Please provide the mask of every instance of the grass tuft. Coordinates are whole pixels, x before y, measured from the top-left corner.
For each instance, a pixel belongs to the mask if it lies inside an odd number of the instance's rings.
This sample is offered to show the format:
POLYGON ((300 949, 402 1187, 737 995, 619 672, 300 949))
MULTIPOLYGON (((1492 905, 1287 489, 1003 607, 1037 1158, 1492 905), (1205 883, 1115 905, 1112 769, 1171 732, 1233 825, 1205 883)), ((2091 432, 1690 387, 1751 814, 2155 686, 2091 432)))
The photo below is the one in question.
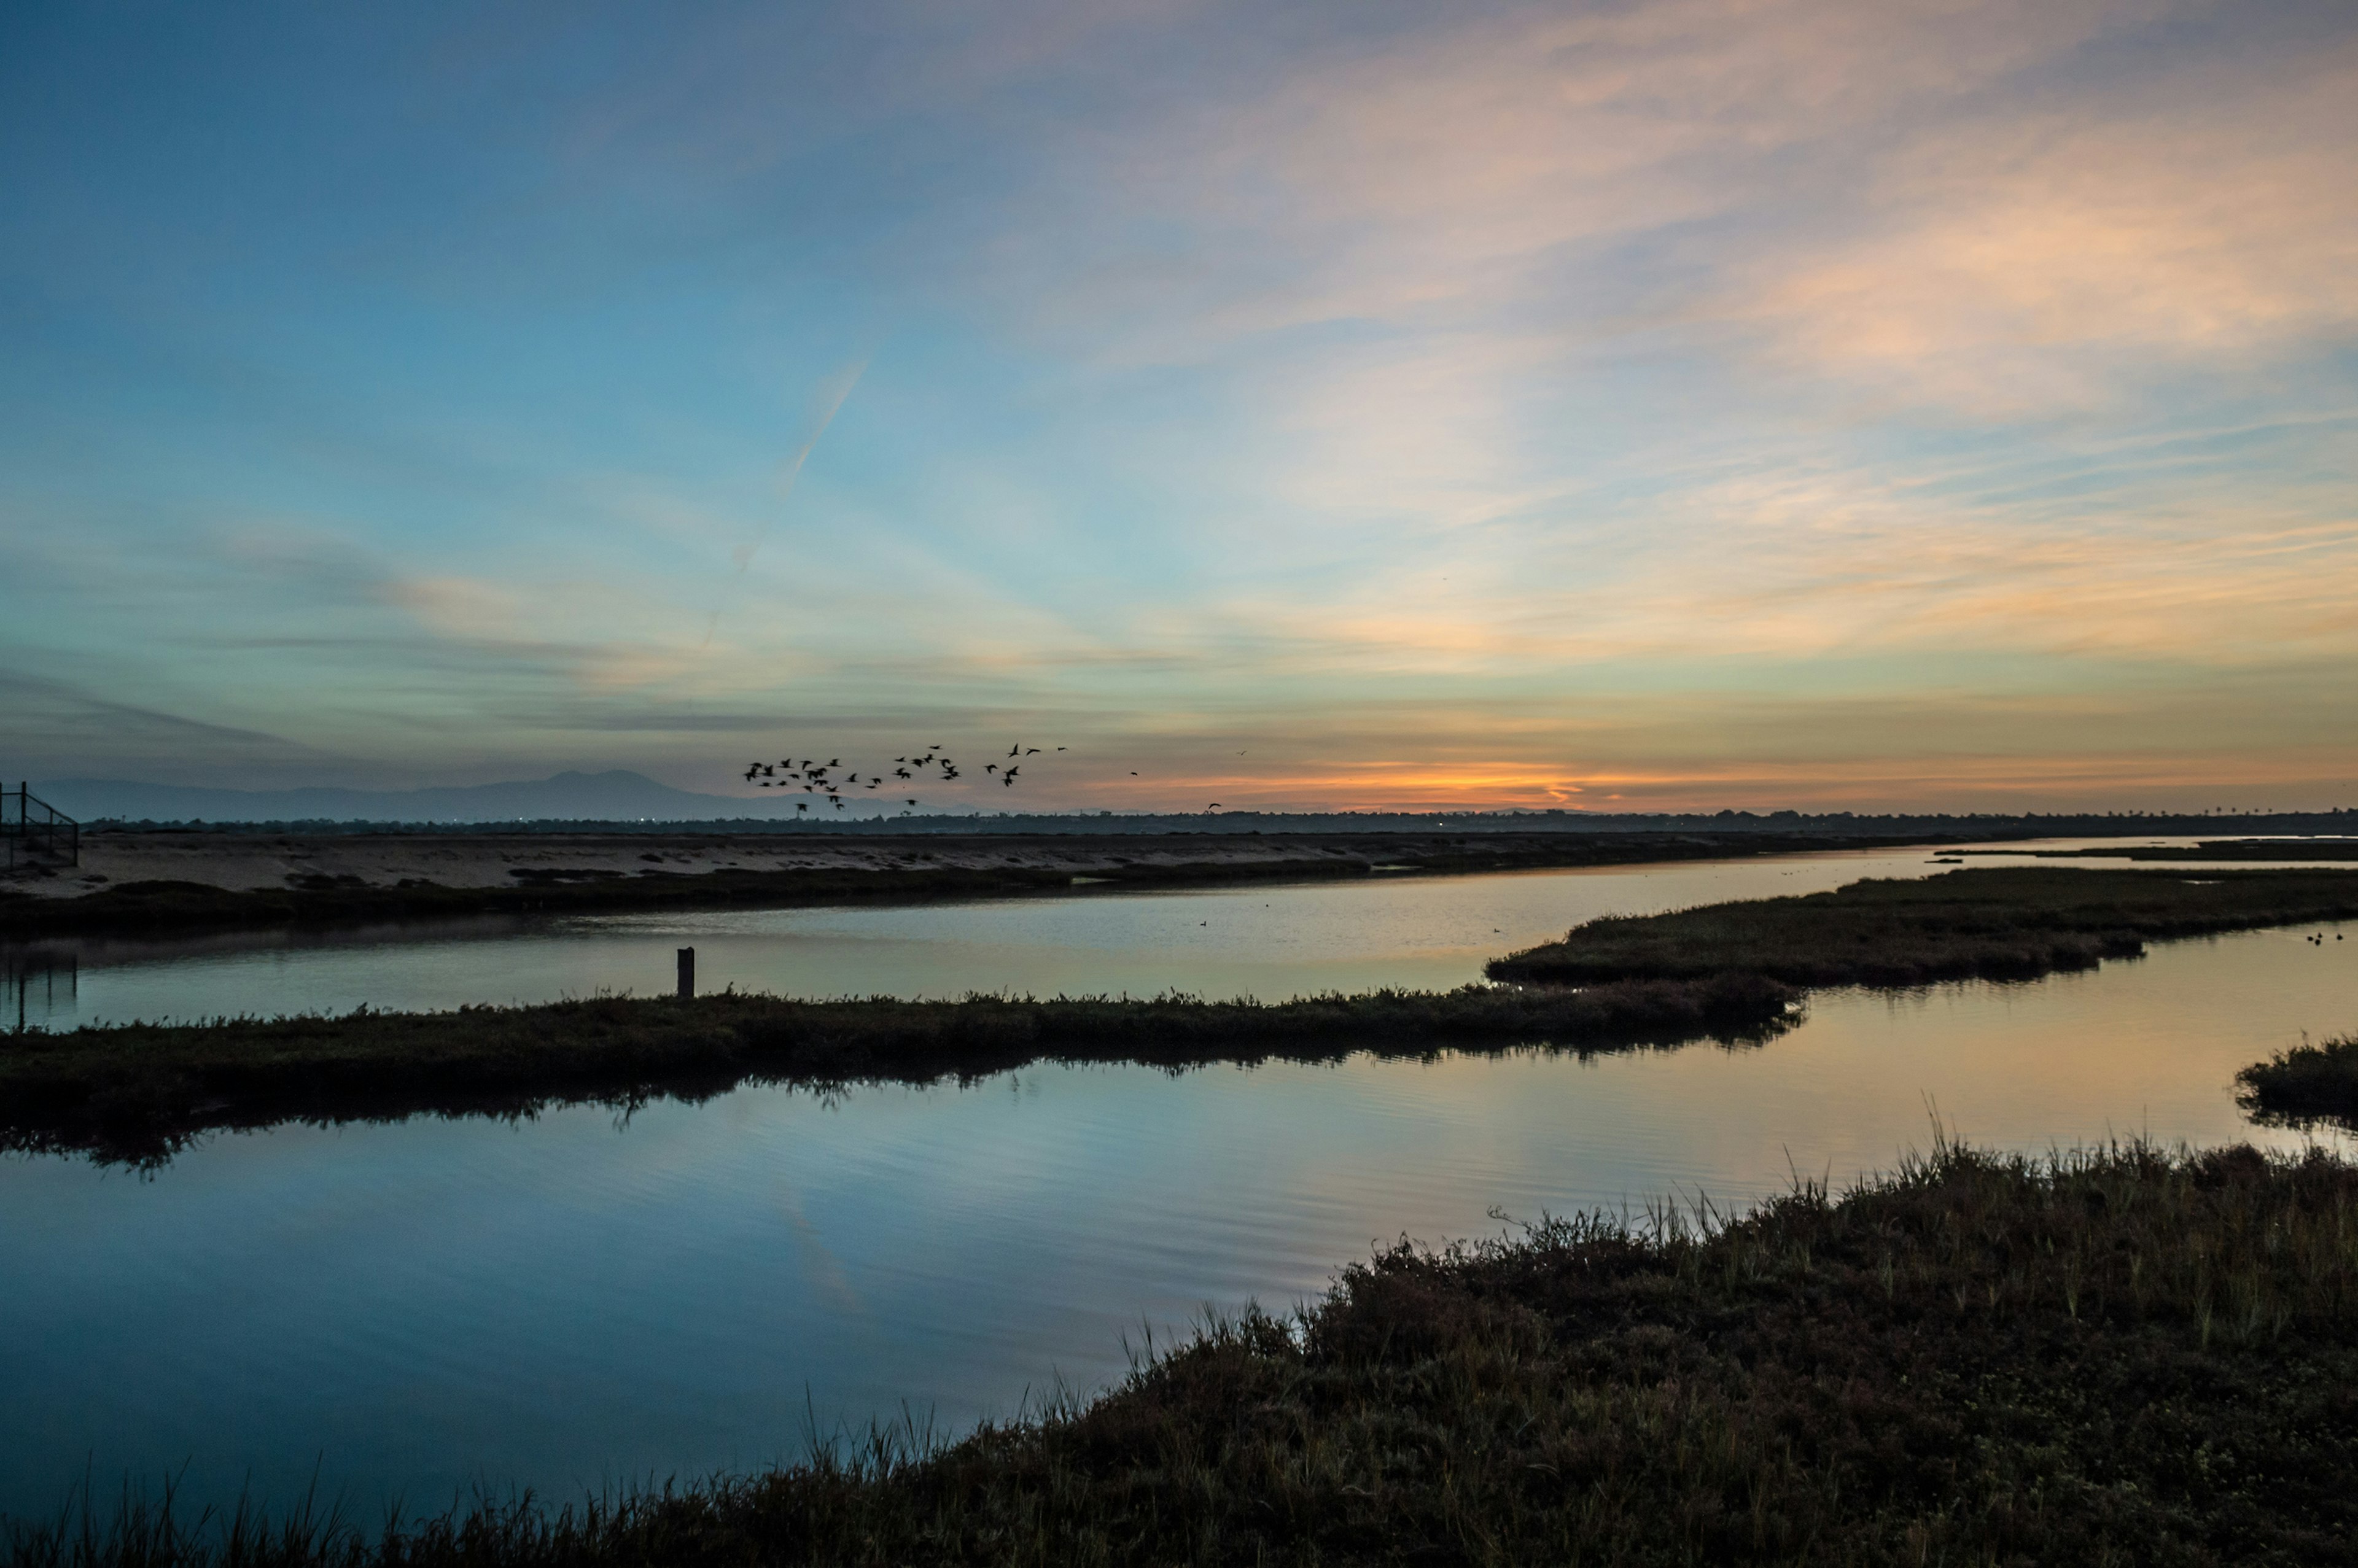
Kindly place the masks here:
POLYGON ((2276 1126, 2330 1122, 2358 1130, 2358 1035, 2348 1035, 2313 1044, 2307 1041, 2238 1073, 2238 1104, 2257 1119, 2276 1126))

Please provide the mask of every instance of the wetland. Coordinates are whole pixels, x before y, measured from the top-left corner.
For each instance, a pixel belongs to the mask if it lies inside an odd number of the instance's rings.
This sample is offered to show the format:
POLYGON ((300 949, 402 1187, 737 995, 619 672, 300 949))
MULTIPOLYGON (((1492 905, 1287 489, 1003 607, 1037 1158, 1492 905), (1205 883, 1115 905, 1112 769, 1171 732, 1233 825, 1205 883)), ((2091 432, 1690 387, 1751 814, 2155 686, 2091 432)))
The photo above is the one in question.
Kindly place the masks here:
MULTIPOLYGON (((1932 1333, 1934 1294, 1996 1287, 2012 1315, 1934 1357, 1952 1388, 1998 1389, 2019 1356, 2078 1333, 2105 1377, 2191 1379, 2186 1411, 2274 1365, 2328 1368, 2342 1332, 2291 1308, 2273 1338, 2202 1337, 2195 1298, 2075 1329, 2057 1274, 1929 1253, 1907 1313, 1867 1331, 1855 1383, 1894 1390, 1875 1411, 1833 1418, 1797 1315, 1881 1289, 1880 1254, 1671 1312, 1669 1342, 1624 1363, 1581 1314, 1508 1281, 1700 1268, 1644 1224, 1669 1201, 1724 1217, 1809 1188, 1816 1215, 1961 1212, 2031 1215, 2057 1191, 2136 1194, 2140 1226, 2227 1179, 2171 1147, 2255 1146, 2230 1173, 2267 1213, 2331 1203, 2351 1141, 2335 1125, 2255 1124, 2237 1103, 2237 1072, 2358 1016, 2358 946, 2310 901, 2301 926, 2153 931, 2040 979, 1820 987, 1766 1028, 1654 1018, 1624 1039, 1561 1016, 1453 1035, 1408 1016, 1459 996, 1512 1011, 1516 988, 1462 993, 1487 963, 1597 921, 1948 871, 1922 850, 1007 899, 964 904, 598 916, 461 933, 412 927, 162 944, 82 939, 42 1047, 137 1059, 141 1043, 321 1065, 323 1050, 410 1052, 460 1016, 579 1053, 572 1020, 704 1051, 731 1015, 855 1054, 806 1072, 787 1058, 467 1096, 438 1086, 411 1102, 222 1105, 126 1164, 71 1139, 0 1165, 0 1231, 21 1283, 0 1308, 0 1418, 31 1439, 0 1482, 0 1512, 46 1518, 78 1479, 178 1476, 181 1512, 252 1494, 281 1518, 312 1481, 371 1519, 395 1498, 415 1524, 485 1487, 534 1487, 532 1510, 472 1516, 504 1560, 753 1551, 782 1560, 856 1560, 843 1532, 950 1560, 1000 1561, 1019 1525, 1086 1553, 1079 1518, 1031 1511, 1043 1486, 1082 1487, 1115 1554, 1256 1541, 1273 1555, 1481 1557, 1466 1521, 1506 1504, 1497 1486, 1566 1457, 1479 1437, 1499 1406, 1415 1406, 1403 1390, 1473 1368, 1585 1368, 1587 1411, 1637 1414, 1665 1368, 1742 1396, 1708 1420, 1736 1430, 1782 1407, 1724 1378, 1739 1343, 1792 1350, 1779 1390, 1825 1413, 1788 1471, 1763 1451, 1713 1476, 1647 1471, 1606 1533, 1582 1539, 1542 1496, 1506 1513, 1519 1541, 1608 1542, 1649 1509, 1675 1507, 1698 1551, 1738 1539, 1733 1498, 1770 1498, 1758 1556, 1812 1531, 1884 1546, 1918 1530, 1955 1546, 2022 1540, 2015 1471, 1955 1468, 1988 1435, 1914 1404, 1882 1357, 1932 1333), (585 979, 653 972, 690 940, 716 982, 802 998, 600 999, 585 979), (1430 1454, 1466 1443, 1466 1491, 1367 1472, 1368 1433, 1390 1420, 1430 1454), (1877 1444, 1901 1455, 1856 1511, 1811 1489, 1827 1454, 1855 1466, 1877 1444), (1277 1452, 1244 1414, 1276 1410, 1306 1490, 1233 1490, 1277 1452), (595 1515, 541 1508, 669 1478, 686 1490, 595 1515), (1334 1349, 1381 1317, 1425 1347, 1409 1360, 1334 1349), (1930 1509, 1923 1487, 1973 1475, 1982 1513, 1930 1509), (2116 1150, 2100 1181, 2039 1162, 2078 1146, 2116 1150), (1107 1001, 1025 1002, 1089 973, 1111 978, 1107 1001), (213 1030, 189 1025, 239 1010, 331 1015, 213 1030), (1456 1262, 1396 1249, 1401 1236, 1473 1243, 1456 1262), (160 1013, 163 997, 187 1009, 168 1027, 80 1026, 160 1013), (1935 1126, 1957 1128, 1983 1154, 1930 1153, 1935 1126), (1631 1237, 1548 1225, 1595 1210, 1631 1237), (2125 1347, 2195 1336, 2147 1368, 2125 1347), (850 1464, 876 1422, 903 1436, 850 1464), (1372 1001, 1379 974, 1424 997, 1372 1001), (1209 1512, 1165 1507, 1182 1482, 1209 1512)), ((2236 1486, 2165 1499, 2191 1559, 2271 1508, 2267 1550, 2296 1555, 2347 1527, 2293 1472, 2343 1460, 2278 1440, 2315 1415, 2268 1406, 2240 1429, 2236 1486)), ((2103 1472, 2115 1433, 2068 1439, 2072 1529, 2147 1528, 2118 1480, 2168 1489, 2159 1427, 2103 1472)), ((2147 876, 2024 860, 2040 877, 2147 876)))

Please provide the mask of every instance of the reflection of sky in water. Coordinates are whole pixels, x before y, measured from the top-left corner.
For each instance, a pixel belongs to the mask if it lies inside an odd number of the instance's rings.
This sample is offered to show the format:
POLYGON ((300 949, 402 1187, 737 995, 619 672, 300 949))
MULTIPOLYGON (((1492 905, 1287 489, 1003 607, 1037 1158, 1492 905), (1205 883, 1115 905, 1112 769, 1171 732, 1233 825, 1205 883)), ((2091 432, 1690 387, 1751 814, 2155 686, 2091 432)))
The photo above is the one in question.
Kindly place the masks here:
POLYGON ((88 1459, 103 1481, 189 1462, 189 1496, 233 1494, 243 1476, 282 1497, 321 1470, 369 1505, 392 1489, 427 1505, 474 1476, 557 1490, 633 1476, 752 1465, 797 1447, 807 1401, 825 1423, 927 1409, 954 1429, 1065 1380, 1093 1388, 1120 1374, 1122 1335, 1184 1323, 1206 1304, 1292 1303, 1378 1238, 1486 1233, 1494 1205, 1517 1217, 1679 1194, 1738 1200, 1780 1187, 1790 1170, 1847 1178, 1927 1141, 1927 1100, 1974 1141, 2033 1150, 2127 1133, 2209 1143, 2248 1135, 2228 1092, 2234 1070, 2299 1037, 2358 1028, 2358 938, 2316 948, 2288 931, 2161 946, 2148 959, 2021 987, 1957 986, 1904 997, 1828 993, 1792 1035, 1756 1051, 1702 1046, 1582 1062, 1522 1055, 1245 1069, 1035 1068, 963 1089, 861 1089, 831 1103, 786 1090, 742 1089, 699 1108, 659 1102, 628 1121, 586 1108, 513 1128, 476 1119, 221 1137, 146 1182, 59 1159, 0 1163, 0 1240, 12 1286, 0 1295, 0 1428, 13 1433, 0 1507, 50 1507, 88 1459))
POLYGON ((1832 887, 1865 876, 1916 876, 1942 871, 1921 849, 1469 877, 1388 876, 1332 883, 1009 900, 975 903, 625 915, 564 921, 489 937, 481 927, 362 936, 222 936, 159 947, 93 943, 53 945, 76 955, 77 970, 65 990, 36 979, 22 995, 33 1024, 378 1007, 403 1010, 670 989, 676 946, 695 946, 701 989, 735 987, 797 995, 958 996, 968 992, 1253 995, 1266 999, 1386 986, 1444 989, 1478 979, 1486 958, 1558 936, 1586 918, 1832 887))

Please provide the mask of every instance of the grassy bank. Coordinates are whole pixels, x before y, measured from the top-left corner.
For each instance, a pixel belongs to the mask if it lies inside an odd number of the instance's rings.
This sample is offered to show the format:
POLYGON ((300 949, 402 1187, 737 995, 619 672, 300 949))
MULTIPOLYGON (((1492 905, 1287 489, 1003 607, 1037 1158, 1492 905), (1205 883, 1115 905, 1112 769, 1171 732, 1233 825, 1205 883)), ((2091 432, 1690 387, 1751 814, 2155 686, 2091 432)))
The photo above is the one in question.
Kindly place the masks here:
POLYGON ((2111 846, 2057 850, 2008 851, 1955 850, 1959 854, 2028 853, 2042 859, 2120 859, 2136 861, 2222 862, 2273 860, 2358 860, 2358 838, 2208 840, 2190 846, 2111 846))
POLYGON ((2147 941, 2358 917, 2358 870, 2224 871, 2197 880, 2178 872, 2037 868, 1978 868, 1912 881, 1871 880, 1807 895, 1717 904, 1655 915, 1604 918, 1575 927, 1564 939, 1494 960, 1487 970, 1497 980, 1576 984, 1638 979, 1691 979, 1727 971, 1750 972, 1798 986, 1910 985, 1974 978, 2017 979, 2093 967, 2104 958, 2139 956, 2147 941))
POLYGON ((2358 1034, 2294 1047, 2244 1069, 2237 1075, 2239 1104, 2257 1117, 2277 1123, 2332 1120, 2358 1130, 2358 1034))
MULTIPOLYGON (((293 1564, 902 1563, 2326 1563, 2358 1552, 2358 1170, 2320 1156, 2280 1163, 2244 1148, 2175 1159, 2138 1147, 2035 1163, 1945 1148, 1837 1201, 1807 1186, 1730 1225, 1550 1222, 1520 1239, 1433 1254, 1399 1249, 1353 1269, 1296 1321, 1247 1314, 1143 1367, 1110 1394, 921 1453, 883 1441, 794 1467, 589 1508, 494 1507, 382 1535, 319 1521, 243 1520, 234 1561, 293 1564)), ((6 1552, 19 1565, 230 1562, 223 1531, 135 1509, 117 1520, 16 1529, 6 1552)))
POLYGON ((417 1014, 375 1013, 188 1025, 128 1025, 0 1035, 0 1148, 84 1151, 131 1162, 159 1161, 203 1130, 300 1120, 383 1119, 425 1112, 520 1114, 562 1101, 626 1102, 658 1094, 698 1098, 749 1080, 823 1085, 981 1076, 1038 1061, 1139 1063, 1175 1067, 1221 1061, 1334 1060, 1360 1050, 1423 1054, 1450 1044, 1532 1044, 1585 1052, 1773 1031, 1786 1021, 1790 989, 1755 978, 1720 976, 1705 980, 1528 991, 1475 987, 1449 993, 1385 992, 1274 1003, 1108 999, 806 1001, 728 994, 688 1000, 612 999, 417 1014))

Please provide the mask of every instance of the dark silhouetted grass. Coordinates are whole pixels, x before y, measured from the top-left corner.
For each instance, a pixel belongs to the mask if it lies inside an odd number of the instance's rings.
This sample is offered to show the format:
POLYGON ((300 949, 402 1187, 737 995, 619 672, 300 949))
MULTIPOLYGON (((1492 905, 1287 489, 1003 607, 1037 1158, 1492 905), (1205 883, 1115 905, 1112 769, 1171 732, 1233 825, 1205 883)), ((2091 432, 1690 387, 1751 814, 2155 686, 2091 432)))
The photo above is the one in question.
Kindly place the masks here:
POLYGON ((2190 1157, 2132 1145, 2034 1162, 1946 1147, 1837 1200, 1807 1184, 1729 1224, 1708 1214, 1545 1221, 1522 1238, 1428 1253, 1403 1246, 1347 1271, 1328 1297, 1290 1320, 1251 1312, 1141 1365, 1119 1389, 936 1447, 881 1434, 784 1469, 546 1510, 523 1498, 379 1532, 319 1515, 196 1522, 149 1506, 13 1527, 5 1552, 15 1568, 129 1568, 133 1563, 365 1565, 1358 1563, 2322 1564, 2358 1557, 2358 1170, 2320 1154, 2276 1162, 2244 1147, 2190 1157))
POLYGON ((2282 1051, 2270 1060, 2246 1067, 2237 1075, 2239 1104, 2260 1119, 2281 1125, 2331 1120, 2358 1130, 2358 1035, 2349 1035, 2282 1051))
POLYGON ((1655 915, 1608 917, 1576 926, 1564 939, 1494 960, 1487 969, 1493 979, 1576 984, 1638 979, 1692 979, 1722 972, 1750 972, 1806 988, 1850 984, 1902 986, 1974 978, 2017 979, 2094 967, 2104 958, 2140 956, 2146 942, 2281 925, 2358 917, 2358 871, 2222 871, 2197 879, 2169 871, 2041 868, 1973 869, 1909 881, 1867 880, 1820 893, 1715 904, 1655 915))
POLYGON ((1167 1066, 1273 1059, 1335 1060, 1361 1049, 1425 1055, 1451 1044, 1527 1044, 1590 1051, 1771 1032, 1786 1022, 1791 990, 1752 977, 1560 989, 1469 987, 1450 993, 1382 992, 1266 1004, 1188 998, 812 1001, 727 993, 686 1001, 610 998, 525 1007, 97 1027, 0 1035, 0 1148, 86 1151, 135 1163, 161 1160, 200 1131, 284 1121, 388 1118, 429 1111, 521 1114, 570 1099, 624 1103, 661 1093, 696 1098, 752 1080, 823 1085, 981 1076, 1040 1060, 1141 1063, 1167 1066))
POLYGON ((2038 850, 1956 850, 1962 854, 2030 854, 2042 859, 2115 859, 2158 862, 2332 860, 2358 860, 2358 837, 2312 838, 2250 838, 2204 841, 2191 846, 2128 845, 2038 850))

